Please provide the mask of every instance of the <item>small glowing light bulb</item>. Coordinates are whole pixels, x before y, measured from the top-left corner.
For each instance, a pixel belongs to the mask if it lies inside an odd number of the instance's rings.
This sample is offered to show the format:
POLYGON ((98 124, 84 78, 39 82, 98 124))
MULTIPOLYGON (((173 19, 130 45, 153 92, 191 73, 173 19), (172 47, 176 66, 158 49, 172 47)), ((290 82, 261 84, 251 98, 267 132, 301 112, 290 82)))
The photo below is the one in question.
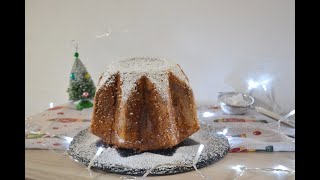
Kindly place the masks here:
POLYGON ((251 89, 257 88, 259 85, 259 83, 255 81, 254 82, 251 78, 248 82, 248 87, 249 91, 251 89))
POLYGON ((240 171, 245 167, 241 165, 238 165, 230 167, 235 170, 240 171))
POLYGON ((203 115, 203 117, 209 117, 214 116, 214 113, 210 112, 204 112, 203 115))
POLYGON ((223 130, 222 134, 225 135, 228 131, 227 127, 226 129, 223 130))
POLYGON ((288 170, 290 170, 288 168, 282 165, 278 165, 273 168, 275 169, 288 170))
POLYGON ((262 87, 264 90, 264 91, 268 91, 267 90, 266 84, 263 84, 262 87))
POLYGON ((221 134, 226 135, 228 131, 228 129, 226 127, 222 132, 218 132, 218 134, 221 134))
POLYGON ((64 137, 65 141, 66 140, 69 145, 73 139, 74 138, 68 137, 64 137))

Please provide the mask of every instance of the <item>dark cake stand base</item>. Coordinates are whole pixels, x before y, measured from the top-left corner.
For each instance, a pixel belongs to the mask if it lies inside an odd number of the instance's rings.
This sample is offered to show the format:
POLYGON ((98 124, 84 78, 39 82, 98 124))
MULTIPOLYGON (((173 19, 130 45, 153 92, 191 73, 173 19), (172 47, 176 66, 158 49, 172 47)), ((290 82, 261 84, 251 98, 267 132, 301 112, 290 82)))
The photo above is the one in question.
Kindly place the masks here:
MULTIPOLYGON (((139 153, 132 150, 110 148, 97 137, 90 133, 88 129, 82 131, 75 136, 69 147, 68 154, 75 160, 87 166, 95 155, 99 147, 103 147, 106 149, 92 162, 94 162, 91 168, 100 170, 111 173, 141 176, 146 173, 146 171, 157 165, 168 164, 181 164, 190 165, 192 162, 198 150, 200 144, 204 144, 204 148, 198 160, 196 165, 199 169, 214 163, 223 158, 227 153, 229 149, 229 144, 227 138, 223 135, 201 128, 200 130, 178 145, 171 149, 165 150, 161 150, 139 153)), ((161 166, 151 171, 150 175, 166 175, 187 172, 195 169, 192 167, 183 167, 175 165, 168 165, 164 166, 161 166)))

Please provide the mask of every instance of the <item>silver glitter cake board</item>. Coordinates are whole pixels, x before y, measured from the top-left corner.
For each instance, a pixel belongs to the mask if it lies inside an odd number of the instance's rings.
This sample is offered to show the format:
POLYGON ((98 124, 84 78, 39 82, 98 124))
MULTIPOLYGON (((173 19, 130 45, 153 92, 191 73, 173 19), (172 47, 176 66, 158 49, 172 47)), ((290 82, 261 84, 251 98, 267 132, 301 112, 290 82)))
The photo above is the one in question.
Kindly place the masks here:
POLYGON ((146 173, 146 171, 158 165, 167 164, 177 164, 178 165, 168 165, 158 167, 151 171, 149 175, 166 175, 186 172, 194 170, 194 167, 178 166, 179 165, 191 165, 201 143, 205 146, 201 153, 196 165, 197 168, 201 168, 212 164, 223 158, 228 152, 230 147, 227 138, 223 135, 201 128, 200 130, 178 145, 170 149, 145 152, 141 153, 126 149, 117 149, 112 147, 108 148, 108 145, 102 142, 100 138, 90 133, 88 129, 79 132, 73 139, 69 147, 68 154, 76 161, 88 166, 90 161, 91 161, 97 152, 99 147, 104 147, 105 149, 93 162, 91 168, 101 170, 106 172, 127 175, 132 175, 141 176, 146 173))

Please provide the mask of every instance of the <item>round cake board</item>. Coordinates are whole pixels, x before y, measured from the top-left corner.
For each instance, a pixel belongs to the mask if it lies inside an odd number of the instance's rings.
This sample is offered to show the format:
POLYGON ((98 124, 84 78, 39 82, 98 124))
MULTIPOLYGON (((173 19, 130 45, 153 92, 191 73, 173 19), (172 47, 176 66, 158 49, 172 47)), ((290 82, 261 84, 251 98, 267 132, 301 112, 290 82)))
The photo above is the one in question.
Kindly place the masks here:
POLYGON ((170 165, 160 166, 151 171, 149 175, 166 175, 187 172, 195 169, 191 166, 177 166, 180 165, 191 165, 200 145, 203 144, 204 148, 201 153, 196 165, 198 169, 214 163, 223 158, 228 152, 230 147, 228 140, 224 135, 201 128, 200 130, 176 146, 170 149, 145 152, 141 153, 126 149, 118 149, 111 147, 102 142, 100 138, 90 133, 88 129, 79 132, 73 139, 69 147, 68 154, 76 161, 88 166, 100 147, 104 147, 105 149, 100 155, 95 158, 91 167, 91 168, 100 170, 111 173, 115 173, 125 175, 131 175, 142 176, 150 169, 158 165, 169 164, 179 164, 177 165, 170 165))

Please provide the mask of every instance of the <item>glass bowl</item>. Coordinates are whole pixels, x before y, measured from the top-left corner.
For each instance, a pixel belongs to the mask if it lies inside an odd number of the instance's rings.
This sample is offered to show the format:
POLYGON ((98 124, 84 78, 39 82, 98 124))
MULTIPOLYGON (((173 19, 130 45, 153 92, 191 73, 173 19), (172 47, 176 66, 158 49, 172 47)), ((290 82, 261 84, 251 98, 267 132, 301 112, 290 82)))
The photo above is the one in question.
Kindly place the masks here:
POLYGON ((223 92, 219 94, 218 99, 220 105, 222 110, 226 113, 229 114, 238 115, 245 114, 252 106, 254 102, 254 101, 253 97, 250 96, 243 93, 235 92, 223 92), (241 102, 242 101, 244 102, 236 103, 232 104, 231 101, 232 98, 236 97, 237 95, 237 97, 242 96, 241 102))

